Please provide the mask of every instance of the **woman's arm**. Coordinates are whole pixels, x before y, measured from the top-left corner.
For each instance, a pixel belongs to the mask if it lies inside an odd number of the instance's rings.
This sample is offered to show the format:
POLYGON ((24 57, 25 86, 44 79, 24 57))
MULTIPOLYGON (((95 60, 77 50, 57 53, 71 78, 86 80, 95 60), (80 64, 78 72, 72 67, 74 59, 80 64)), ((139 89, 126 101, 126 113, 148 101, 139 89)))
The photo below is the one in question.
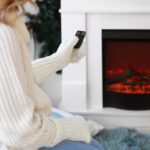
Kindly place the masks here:
POLYGON ((35 105, 33 100, 27 95, 23 89, 23 85, 21 83, 19 79, 19 74, 23 73, 18 70, 15 64, 21 62, 17 62, 17 53, 19 50, 18 42, 14 30, 10 27, 6 25, 0 24, 0 84, 0 141, 7 146, 14 148, 23 149, 32 149, 42 147, 44 146, 49 147, 53 146, 65 139, 80 141, 87 143, 91 142, 90 141, 90 137, 88 128, 83 118, 77 116, 71 119, 59 119, 47 116, 43 113, 37 113, 33 110, 35 110, 35 105))
POLYGON ((46 77, 51 73, 59 70, 63 68, 71 61, 73 50, 74 45, 78 42, 78 38, 75 36, 70 39, 70 40, 60 44, 60 46, 58 48, 57 52, 49 56, 47 56, 43 58, 39 58, 35 60, 32 61, 33 71, 36 84, 37 83, 39 83, 46 77))

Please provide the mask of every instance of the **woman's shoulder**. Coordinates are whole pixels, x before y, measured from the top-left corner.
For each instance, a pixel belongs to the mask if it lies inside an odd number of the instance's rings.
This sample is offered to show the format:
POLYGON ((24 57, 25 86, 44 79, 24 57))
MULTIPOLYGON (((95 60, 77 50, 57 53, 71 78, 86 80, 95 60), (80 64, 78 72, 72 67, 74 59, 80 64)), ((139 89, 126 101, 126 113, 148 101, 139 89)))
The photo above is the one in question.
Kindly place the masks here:
POLYGON ((14 38, 12 39, 16 38, 16 34, 15 31, 12 26, 9 25, 4 23, 0 22, 0 39, 2 40, 4 38, 8 38, 8 40, 12 38, 14 38))
POLYGON ((19 38, 18 38, 16 33, 14 29, 9 25, 5 24, 1 22, 0 23, 0 44, 2 48, 5 44, 6 44, 12 47, 13 46, 14 48, 14 45, 17 45, 19 38))
POLYGON ((14 54, 18 55, 19 54, 18 51, 19 53, 18 49, 20 48, 20 42, 18 42, 19 39, 15 32, 15 30, 13 29, 14 28, 6 24, 0 22, 0 52, 3 52, 3 54, 9 53, 10 54, 14 57, 14 54))

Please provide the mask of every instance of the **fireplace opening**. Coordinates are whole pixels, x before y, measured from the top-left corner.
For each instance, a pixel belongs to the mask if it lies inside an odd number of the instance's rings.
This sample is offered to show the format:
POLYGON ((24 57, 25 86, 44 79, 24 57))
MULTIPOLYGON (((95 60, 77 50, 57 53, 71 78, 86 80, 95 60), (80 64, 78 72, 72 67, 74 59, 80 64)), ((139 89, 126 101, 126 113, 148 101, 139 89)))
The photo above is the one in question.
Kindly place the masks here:
POLYGON ((130 110, 145 110, 150 109, 150 30, 102 30, 102 35, 103 69, 103 107, 111 107, 130 110))

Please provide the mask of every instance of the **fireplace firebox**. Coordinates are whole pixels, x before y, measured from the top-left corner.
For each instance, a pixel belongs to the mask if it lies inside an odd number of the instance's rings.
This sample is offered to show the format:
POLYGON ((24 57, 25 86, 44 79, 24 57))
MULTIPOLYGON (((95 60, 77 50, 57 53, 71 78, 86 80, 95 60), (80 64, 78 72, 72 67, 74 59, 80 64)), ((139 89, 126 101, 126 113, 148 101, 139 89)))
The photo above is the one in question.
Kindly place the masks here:
POLYGON ((130 110, 146 110, 150 109, 150 30, 108 30, 104 29, 106 30, 102 30, 102 41, 103 63, 103 107, 110 107, 123 109, 130 110))

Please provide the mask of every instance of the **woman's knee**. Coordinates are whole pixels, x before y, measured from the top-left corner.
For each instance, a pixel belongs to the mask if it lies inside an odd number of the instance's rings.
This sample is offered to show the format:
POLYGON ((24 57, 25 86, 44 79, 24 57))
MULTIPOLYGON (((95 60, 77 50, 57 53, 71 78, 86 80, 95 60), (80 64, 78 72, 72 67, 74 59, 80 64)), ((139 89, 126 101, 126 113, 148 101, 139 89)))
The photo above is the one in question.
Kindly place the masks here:
POLYGON ((96 142, 96 141, 92 139, 90 144, 88 144, 90 145, 86 144, 80 142, 74 141, 65 140, 53 147, 48 147, 50 148, 43 147, 38 150, 103 150, 100 144, 96 142))

